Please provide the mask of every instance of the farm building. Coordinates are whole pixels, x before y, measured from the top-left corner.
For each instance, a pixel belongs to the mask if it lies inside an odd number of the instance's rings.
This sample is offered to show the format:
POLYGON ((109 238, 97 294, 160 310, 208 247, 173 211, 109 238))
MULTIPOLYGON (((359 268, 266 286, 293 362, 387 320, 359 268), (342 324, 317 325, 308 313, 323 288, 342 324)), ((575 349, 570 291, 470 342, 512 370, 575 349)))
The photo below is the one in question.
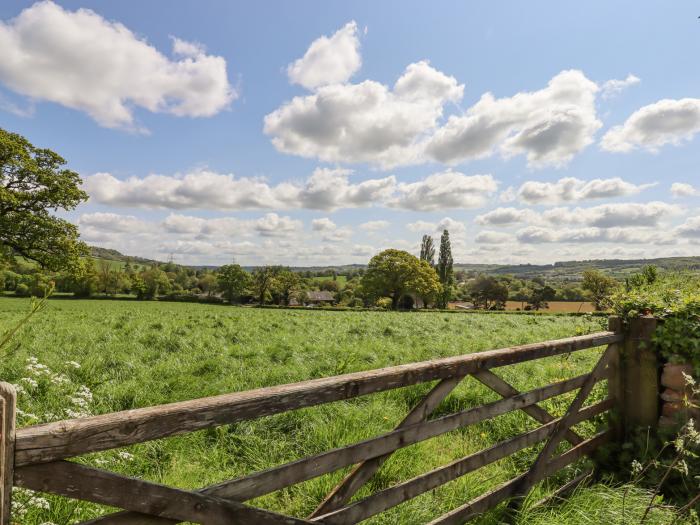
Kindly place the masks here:
POLYGON ((304 305, 331 305, 335 302, 335 298, 333 293, 329 291, 310 291, 306 293, 306 297, 304 301, 304 305))

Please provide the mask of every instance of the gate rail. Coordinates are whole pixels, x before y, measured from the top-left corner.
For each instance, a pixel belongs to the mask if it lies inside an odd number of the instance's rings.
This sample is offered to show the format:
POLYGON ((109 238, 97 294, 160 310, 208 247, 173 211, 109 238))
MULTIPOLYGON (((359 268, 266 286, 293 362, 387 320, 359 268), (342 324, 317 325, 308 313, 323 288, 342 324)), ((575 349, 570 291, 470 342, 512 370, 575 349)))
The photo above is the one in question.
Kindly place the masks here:
MULTIPOLYGON (((640 322, 632 335, 622 332, 620 320, 611 317, 609 331, 403 365, 150 407, 15 429, 15 393, 11 384, 0 383, 1 435, 0 459, 1 525, 9 525, 11 488, 17 486, 124 509, 84 523, 105 524, 165 524, 185 521, 210 524, 294 524, 309 523, 354 524, 539 442, 546 442, 530 470, 434 520, 432 524, 463 523, 507 499, 525 494, 537 483, 625 432, 622 425, 635 423, 624 408, 631 384, 626 375, 636 373, 634 363, 620 367, 621 346, 642 352, 651 335, 648 322, 640 322), (68 461, 73 457, 237 422, 433 381, 438 382, 393 431, 365 440, 194 491, 182 490, 68 461), (537 421, 541 426, 349 504, 352 497, 372 477, 391 454, 398 449, 520 409, 537 421), (601 346, 608 346, 590 373, 520 393, 491 369, 601 346), (354 464, 354 468, 305 520, 249 506, 243 502, 354 464), (429 420, 432 411, 469 375, 503 397, 497 401, 429 420), (615 408, 622 414, 615 426, 584 440, 571 427, 615 408), (537 403, 576 390, 577 394, 563 417, 556 418, 537 403), (593 387, 602 380, 608 380, 608 399, 583 407, 593 387), (552 456, 563 439, 572 445, 565 453, 552 456)), ((636 390, 634 406, 639 406, 640 394, 636 390)))

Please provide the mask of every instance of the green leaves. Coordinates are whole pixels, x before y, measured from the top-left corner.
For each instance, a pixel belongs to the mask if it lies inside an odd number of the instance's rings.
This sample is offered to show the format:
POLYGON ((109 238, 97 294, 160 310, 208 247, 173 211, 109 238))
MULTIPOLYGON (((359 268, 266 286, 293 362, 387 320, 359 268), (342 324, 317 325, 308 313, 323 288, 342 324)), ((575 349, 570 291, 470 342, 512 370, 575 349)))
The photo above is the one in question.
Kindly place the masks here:
POLYGON ((0 129, 0 252, 10 251, 36 261, 49 270, 69 269, 77 265, 81 256, 89 255, 87 246, 78 240, 79 235, 76 227, 67 221, 51 215, 48 211, 71 210, 89 197, 80 189, 81 179, 76 172, 61 168, 67 162, 52 150, 36 148, 22 136, 0 129))

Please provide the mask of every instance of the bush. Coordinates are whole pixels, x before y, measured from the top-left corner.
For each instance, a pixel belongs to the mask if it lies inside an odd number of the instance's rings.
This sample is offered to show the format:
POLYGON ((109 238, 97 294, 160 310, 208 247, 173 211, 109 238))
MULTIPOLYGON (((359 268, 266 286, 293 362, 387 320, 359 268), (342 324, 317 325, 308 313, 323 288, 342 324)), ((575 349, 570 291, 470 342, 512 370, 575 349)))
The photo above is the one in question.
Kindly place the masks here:
POLYGON ((25 297, 29 297, 30 295, 30 291, 29 287, 25 284, 23 283, 19 283, 15 288, 15 294, 18 296, 25 297))
POLYGON ((625 319, 642 315, 653 315, 660 320, 655 336, 655 342, 662 355, 668 360, 681 360, 693 364, 696 371, 700 372, 700 275, 686 272, 660 275, 647 271, 647 275, 634 276, 629 280, 626 289, 615 294, 612 298, 614 311, 625 319))

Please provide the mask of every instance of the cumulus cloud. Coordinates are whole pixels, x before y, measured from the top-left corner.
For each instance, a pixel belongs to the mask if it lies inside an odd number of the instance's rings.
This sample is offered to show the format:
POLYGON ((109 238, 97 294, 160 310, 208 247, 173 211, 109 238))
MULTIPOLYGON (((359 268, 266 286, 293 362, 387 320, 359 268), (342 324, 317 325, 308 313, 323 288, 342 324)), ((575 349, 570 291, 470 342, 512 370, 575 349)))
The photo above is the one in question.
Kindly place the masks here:
POLYGON ((478 215, 475 219, 475 223, 482 225, 505 226, 523 222, 533 222, 538 218, 538 214, 532 210, 526 209, 519 209, 511 207, 493 209, 485 214, 478 215))
POLYGON ((330 231, 336 229, 336 224, 329 218, 325 217, 325 218, 314 219, 311 223, 313 231, 330 231))
POLYGON ((608 229, 595 227, 573 228, 563 228, 559 229, 530 226, 517 231, 516 237, 519 242, 527 244, 558 243, 571 243, 575 244, 592 243, 611 243, 644 244, 654 243, 665 244, 668 240, 665 236, 653 230, 620 228, 612 228, 608 229))
POLYGON ((339 169, 318 169, 302 184, 284 182, 273 186, 261 178, 236 177, 232 174, 222 174, 206 170, 198 170, 181 176, 149 175, 143 178, 133 177, 121 180, 108 173, 99 173, 86 177, 83 186, 93 200, 101 204, 123 207, 138 207, 162 209, 204 209, 235 210, 303 208, 327 210, 368 206, 382 202, 391 196, 396 186, 396 179, 392 176, 376 179, 370 179, 356 184, 349 181, 351 171, 339 169))
POLYGON ((596 115, 595 98, 599 88, 579 70, 563 71, 551 79, 546 87, 538 91, 518 93, 511 97, 497 99, 490 93, 484 94, 479 101, 462 115, 451 115, 446 124, 435 132, 428 142, 425 152, 435 160, 449 164, 490 156, 497 150, 505 157, 521 154, 526 155, 529 165, 534 166, 550 165, 559 166, 565 164, 577 153, 593 142, 593 134, 602 126, 596 115))
POLYGON ((479 232, 475 238, 475 242, 482 244, 488 244, 501 245, 511 243, 513 242, 514 238, 512 235, 506 233, 486 230, 479 232))
POLYGON ((455 220, 449 217, 445 217, 438 222, 432 222, 419 220, 412 223, 407 224, 406 228, 413 232, 420 233, 442 233, 443 230, 447 229, 451 235, 463 235, 466 231, 466 226, 463 222, 455 220))
POLYGON ((393 88, 371 80, 366 80, 358 84, 336 84, 320 86, 313 94, 294 98, 266 116, 264 120, 264 132, 270 136, 276 149, 282 152, 329 162, 366 162, 386 168, 420 162, 422 137, 436 127, 446 102, 458 102, 462 98, 464 86, 457 83, 456 79, 435 69, 425 60, 408 66, 393 88))
POLYGON ((691 197, 700 196, 700 190, 691 185, 687 183, 673 183, 671 187, 671 192, 674 197, 678 198, 687 197, 691 197))
POLYGON ((353 233, 352 229, 347 227, 338 227, 330 218, 325 217, 323 218, 315 219, 311 221, 312 230, 318 232, 322 233, 321 239, 328 242, 341 242, 350 238, 353 233))
POLYGON ((226 62, 223 57, 206 54, 201 45, 174 39, 173 51, 180 59, 170 59, 120 23, 109 21, 89 9, 67 10, 50 1, 43 1, 23 10, 16 18, 0 23, 0 47, 3 51, 0 63, 0 81, 13 91, 36 100, 50 101, 86 113, 101 125, 109 128, 139 129, 132 112, 135 107, 179 116, 202 117, 211 116, 226 108, 237 95, 227 79, 226 62))
POLYGON ((566 177, 554 182, 548 182, 528 181, 521 185, 517 193, 520 200, 530 204, 554 204, 564 202, 617 197, 635 194, 654 185, 655 184, 644 184, 638 185, 625 181, 618 177, 606 179, 595 179, 587 181, 571 177, 566 177))
POLYGON ((683 224, 676 228, 676 233, 682 237, 691 239, 696 240, 700 239, 700 216, 696 216, 687 219, 683 224))
POLYGON ((387 220, 376 220, 374 221, 370 221, 360 224, 359 227, 361 229, 370 232, 377 232, 387 228, 391 225, 387 220))
POLYGON ((700 129, 700 98, 685 98, 680 100, 670 99, 664 99, 652 104, 643 107, 634 112, 623 124, 611 128, 603 137, 601 141, 601 147, 605 150, 613 152, 627 152, 640 148, 655 152, 661 147, 667 144, 677 145, 692 138, 700 129))
POLYGON ((325 85, 347 82, 359 69, 362 62, 359 50, 360 44, 357 34, 357 24, 352 20, 330 37, 322 36, 312 43, 302 58, 298 59, 287 67, 287 71, 290 82, 300 85, 308 89, 312 89, 325 85))
POLYGON ((122 180, 108 173, 99 173, 86 177, 83 186, 94 202, 119 207, 137 207, 161 209, 214 209, 221 210, 296 209, 300 208, 330 211, 343 208, 381 206, 424 211, 454 208, 471 208, 482 206, 490 195, 496 191, 498 183, 491 175, 467 175, 452 171, 437 173, 413 183, 398 183, 394 176, 369 179, 355 183, 350 181, 351 170, 336 168, 317 168, 304 182, 284 182, 274 185, 261 178, 236 177, 232 174, 222 174, 204 169, 181 175, 171 176, 152 174, 142 178, 132 177, 122 180))
POLYGON ((448 170, 444 172, 431 175, 420 181, 412 183, 400 183, 397 187, 397 195, 394 199, 389 201, 389 206, 411 210, 428 211, 455 208, 476 208, 484 205, 488 197, 497 190, 498 182, 490 175, 476 175, 468 176, 455 171, 448 170))
POLYGON ((132 215, 122 215, 111 213, 95 212, 97 213, 90 213, 82 214, 78 220, 81 231, 88 229, 98 230, 102 232, 119 233, 135 233, 145 231, 149 228, 148 224, 132 215))
POLYGON ((637 84, 642 80, 633 74, 629 74, 625 79, 612 79, 605 82, 601 87, 601 94, 604 99, 608 99, 617 95, 630 86, 637 84))

